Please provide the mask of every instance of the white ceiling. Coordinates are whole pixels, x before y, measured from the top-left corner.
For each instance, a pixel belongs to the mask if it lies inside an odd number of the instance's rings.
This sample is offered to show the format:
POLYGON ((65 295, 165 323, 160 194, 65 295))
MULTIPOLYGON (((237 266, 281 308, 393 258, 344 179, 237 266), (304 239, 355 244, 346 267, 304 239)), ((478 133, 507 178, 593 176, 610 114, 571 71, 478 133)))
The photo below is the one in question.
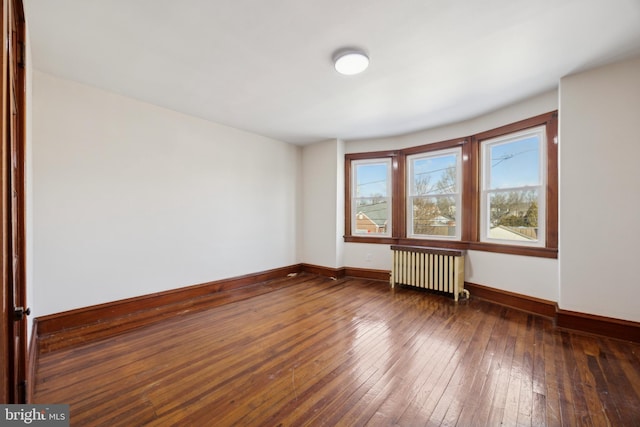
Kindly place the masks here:
POLYGON ((35 69, 84 83, 184 113, 292 143, 303 144, 331 138, 353 139, 394 135, 468 119, 553 88, 562 76, 601 64, 640 54, 640 0, 200 0, 24 0, 35 69), (335 50, 348 46, 362 47, 370 54, 370 68, 359 76, 341 76, 334 71, 331 58, 335 50))

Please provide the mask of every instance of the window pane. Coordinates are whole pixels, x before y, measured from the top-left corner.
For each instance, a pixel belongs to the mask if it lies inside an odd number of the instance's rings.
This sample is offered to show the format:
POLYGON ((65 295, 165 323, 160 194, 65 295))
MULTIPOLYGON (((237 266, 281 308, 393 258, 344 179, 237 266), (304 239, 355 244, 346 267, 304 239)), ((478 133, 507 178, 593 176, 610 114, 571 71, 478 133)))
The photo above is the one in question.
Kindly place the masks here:
POLYGON ((488 205, 490 220, 488 234, 488 238, 526 242, 534 242, 538 241, 538 189, 522 190, 494 192, 489 193, 489 198, 488 205))
POLYGON ((419 235, 442 236, 456 236, 456 199, 452 196, 444 196, 440 197, 413 197, 411 205, 412 211, 412 234, 419 235))
POLYGON ((352 234, 363 235, 390 235, 391 229, 391 158, 387 159, 369 159, 352 161, 352 166, 354 173, 352 184, 352 234))
POLYGON ((533 186, 540 184, 540 135, 530 135, 508 142, 494 144, 490 146, 489 160, 490 174, 488 189, 512 188, 516 187, 533 186))
POLYGON ((372 163, 356 164, 356 186, 355 197, 388 197, 388 169, 389 165, 386 161, 385 163, 372 163))
POLYGON ((457 192, 457 184, 456 179, 457 173, 456 169, 457 163, 457 157, 454 153, 449 155, 414 159, 412 163, 411 192, 415 195, 449 194, 457 192))
POLYGON ((389 200, 385 198, 361 198, 355 200, 355 234, 386 234, 388 230, 389 218, 389 200))
POLYGON ((460 214, 459 206, 460 202, 459 185, 461 178, 461 148, 456 148, 427 152, 408 156, 407 181, 407 233, 409 237, 440 239, 460 239, 460 229, 456 227, 460 214))

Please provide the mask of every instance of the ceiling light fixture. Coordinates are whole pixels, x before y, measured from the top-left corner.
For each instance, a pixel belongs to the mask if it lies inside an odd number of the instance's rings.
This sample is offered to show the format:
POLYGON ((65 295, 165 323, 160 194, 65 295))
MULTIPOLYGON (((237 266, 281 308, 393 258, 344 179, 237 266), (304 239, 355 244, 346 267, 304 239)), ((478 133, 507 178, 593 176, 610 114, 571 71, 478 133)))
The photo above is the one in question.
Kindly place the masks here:
POLYGON ((348 48, 339 50, 333 55, 334 64, 336 71, 344 75, 354 75, 362 72, 369 66, 369 59, 365 52, 359 49, 348 48))

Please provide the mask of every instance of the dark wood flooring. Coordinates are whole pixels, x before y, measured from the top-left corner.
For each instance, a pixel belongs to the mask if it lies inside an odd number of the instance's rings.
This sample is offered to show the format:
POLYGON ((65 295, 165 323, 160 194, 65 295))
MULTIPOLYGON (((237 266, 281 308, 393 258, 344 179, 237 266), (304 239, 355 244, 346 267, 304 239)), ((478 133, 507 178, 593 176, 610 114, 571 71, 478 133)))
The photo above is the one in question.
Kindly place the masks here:
POLYGON ((336 280, 306 274, 262 284, 271 290, 237 302, 227 298, 226 303, 190 312, 110 338, 39 354, 33 403, 70 403, 72 426, 238 426, 361 425, 384 426, 454 425, 463 426, 608 426, 640 426, 640 344, 556 330, 549 320, 479 300, 455 302, 445 297, 403 288, 390 289, 386 283, 356 279, 336 280))

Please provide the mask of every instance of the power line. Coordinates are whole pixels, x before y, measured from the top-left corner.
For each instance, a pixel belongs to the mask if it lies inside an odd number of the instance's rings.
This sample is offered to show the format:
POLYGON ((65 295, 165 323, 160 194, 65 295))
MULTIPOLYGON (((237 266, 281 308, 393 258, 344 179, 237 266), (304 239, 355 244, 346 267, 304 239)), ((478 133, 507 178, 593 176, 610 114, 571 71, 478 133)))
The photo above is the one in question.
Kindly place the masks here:
POLYGON ((503 155, 499 157, 494 158, 491 160, 497 160, 497 162, 491 165, 494 167, 507 160, 511 159, 516 156, 529 152, 536 151, 538 151, 536 147, 536 149, 532 149, 526 150, 516 153, 508 153, 503 155))

